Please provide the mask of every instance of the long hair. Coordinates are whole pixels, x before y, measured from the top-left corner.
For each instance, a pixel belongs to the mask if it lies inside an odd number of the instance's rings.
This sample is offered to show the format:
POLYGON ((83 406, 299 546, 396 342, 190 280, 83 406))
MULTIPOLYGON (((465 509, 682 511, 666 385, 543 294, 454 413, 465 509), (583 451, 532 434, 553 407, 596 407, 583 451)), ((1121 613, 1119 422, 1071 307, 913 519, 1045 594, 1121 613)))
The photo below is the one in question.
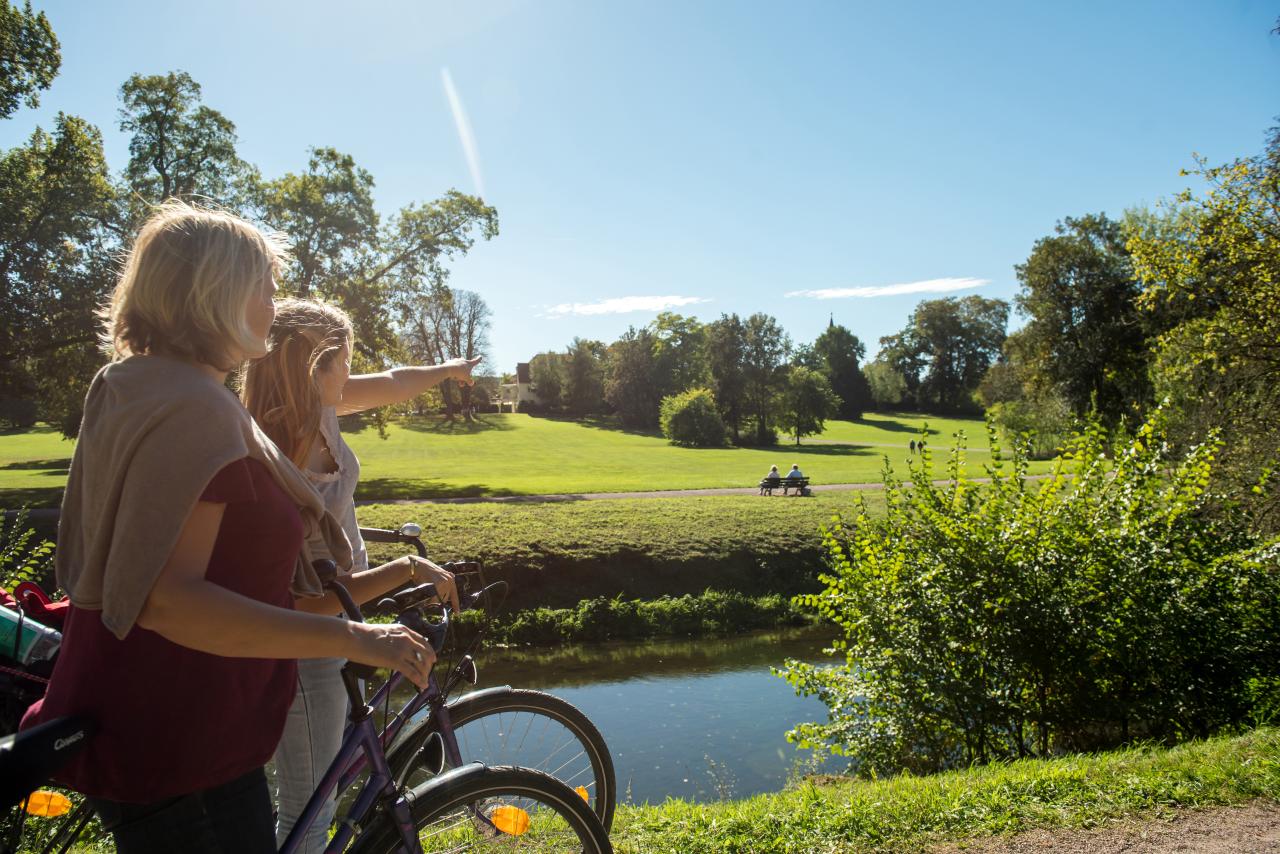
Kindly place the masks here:
POLYGON ((283 240, 230 213, 197 207, 172 199, 158 206, 142 227, 127 256, 109 303, 97 312, 104 325, 100 338, 104 348, 116 359, 147 352, 174 356, 230 370, 239 358, 260 356, 264 350, 264 341, 256 339, 245 318, 246 301, 260 289, 269 288, 270 277, 278 272, 287 257, 283 240))
POLYGON ((249 363, 245 370, 241 394, 245 406, 261 428, 295 464, 302 468, 318 435, 322 406, 318 373, 327 369, 335 358, 339 358, 344 345, 350 348, 354 332, 349 317, 337 307, 319 301, 292 299, 277 300, 275 320, 271 330, 267 356, 249 363))

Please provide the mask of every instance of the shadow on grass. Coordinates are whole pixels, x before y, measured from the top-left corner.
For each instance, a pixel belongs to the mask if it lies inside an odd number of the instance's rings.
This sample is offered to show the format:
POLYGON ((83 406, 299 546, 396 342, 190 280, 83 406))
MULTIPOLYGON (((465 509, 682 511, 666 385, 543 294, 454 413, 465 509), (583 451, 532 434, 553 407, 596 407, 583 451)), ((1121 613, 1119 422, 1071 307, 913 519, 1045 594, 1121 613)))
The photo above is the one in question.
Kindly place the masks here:
POLYGON ((512 497, 520 494, 508 489, 496 488, 487 484, 471 484, 465 485, 449 484, 425 478, 417 479, 383 477, 362 479, 356 491, 356 500, 363 502, 383 500, 416 500, 450 498, 512 497))
POLYGON ((31 508, 60 508, 64 488, 60 485, 56 487, 11 488, 0 489, 0 509, 9 510, 15 510, 25 506, 31 508))
POLYGON ((23 460, 10 463, 6 465, 0 466, 0 471, 41 471, 51 475, 66 476, 69 472, 69 467, 71 463, 71 458, 63 458, 59 459, 35 460, 23 460))
POLYGON ((773 446, 758 446, 750 449, 808 456, 826 457, 837 456, 885 456, 883 447, 852 444, 804 444, 800 445, 779 443, 773 446))
POLYGON ((443 435, 468 435, 493 431, 508 431, 516 429, 513 424, 501 416, 490 414, 477 414, 471 422, 459 417, 451 421, 442 416, 423 416, 407 418, 393 422, 403 429, 415 432, 443 435))

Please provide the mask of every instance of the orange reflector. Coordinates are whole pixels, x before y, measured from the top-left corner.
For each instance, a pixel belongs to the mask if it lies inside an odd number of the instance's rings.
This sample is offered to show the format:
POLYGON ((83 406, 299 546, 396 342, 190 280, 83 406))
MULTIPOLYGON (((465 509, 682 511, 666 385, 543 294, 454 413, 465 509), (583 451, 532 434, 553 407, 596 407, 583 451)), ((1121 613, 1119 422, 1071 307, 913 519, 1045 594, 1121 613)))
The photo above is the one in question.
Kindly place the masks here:
POLYGON ((529 829, 531 819, 525 810, 513 806, 505 805, 496 808, 490 813, 489 818, 500 831, 509 835, 518 836, 525 834, 529 829))
POLYGON ((582 798, 584 802, 590 803, 589 799, 589 795, 587 789, 582 786, 575 787, 575 792, 582 798))
POLYGON ((72 806, 70 799, 61 793, 43 790, 37 790, 28 797, 25 807, 27 813, 34 816, 49 817, 55 817, 60 816, 71 810, 72 806))

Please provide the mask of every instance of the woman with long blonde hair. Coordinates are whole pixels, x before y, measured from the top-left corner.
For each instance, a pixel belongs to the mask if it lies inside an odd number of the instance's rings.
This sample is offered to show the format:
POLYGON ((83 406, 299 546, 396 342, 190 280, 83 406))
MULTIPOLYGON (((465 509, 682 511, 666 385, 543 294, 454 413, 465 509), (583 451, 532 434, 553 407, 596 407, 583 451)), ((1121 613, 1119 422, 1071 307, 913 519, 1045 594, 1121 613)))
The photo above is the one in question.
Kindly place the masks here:
MULTIPOLYGON (((447 378, 469 384, 476 360, 454 360, 438 366, 403 367, 376 374, 350 376, 353 330, 348 316, 335 306, 312 300, 277 300, 268 356, 250 363, 244 375, 242 400, 259 425, 300 468, 322 496, 327 509, 341 524, 353 549, 352 573, 343 579, 356 601, 367 601, 405 583, 433 582, 456 609, 458 602, 453 575, 416 554, 370 569, 355 514, 354 495, 360 474, 359 460, 342 438, 336 416, 408 400, 447 378)), ((277 840, 284 840, 303 811, 310 796, 340 747, 348 701, 340 678, 341 657, 299 661, 297 694, 275 757, 278 788, 277 840)), ((322 852, 336 803, 331 797, 305 843, 305 852, 322 852)), ((297 607, 331 615, 341 611, 336 599, 299 600, 297 607)))
POLYGON ((57 778, 87 796, 121 852, 267 852, 276 850, 264 764, 276 749, 294 695, 296 659, 311 656, 343 657, 400 671, 425 686, 435 655, 424 639, 402 626, 358 625, 295 611, 293 603, 322 595, 308 542, 315 542, 341 565, 350 564, 350 546, 312 485, 256 425, 223 380, 241 362, 264 355, 274 315, 273 295, 283 244, 238 217, 173 201, 158 207, 135 239, 104 316, 104 339, 114 358, 91 383, 63 502, 56 557, 57 583, 71 595, 60 654, 46 696, 27 711, 24 727, 69 714, 96 721, 98 732, 57 778))

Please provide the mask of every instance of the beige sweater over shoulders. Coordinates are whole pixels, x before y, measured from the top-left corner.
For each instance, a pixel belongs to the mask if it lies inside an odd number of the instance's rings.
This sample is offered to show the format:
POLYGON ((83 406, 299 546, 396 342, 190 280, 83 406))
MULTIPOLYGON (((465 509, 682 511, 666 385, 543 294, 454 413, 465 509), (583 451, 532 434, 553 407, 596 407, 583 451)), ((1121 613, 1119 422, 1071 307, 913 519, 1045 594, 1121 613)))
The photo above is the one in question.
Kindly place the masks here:
MULTIPOLYGON (((339 523, 325 511, 321 498, 300 470, 262 433, 234 394, 192 364, 161 356, 135 356, 105 366, 93 380, 85 402, 84 417, 63 501, 56 556, 57 581, 78 608, 101 610, 104 625, 122 640, 132 628, 193 507, 214 475, 232 461, 251 456, 265 464, 278 484, 299 505, 307 538, 321 537, 343 572, 351 565, 351 549, 339 523)), ((299 596, 321 596, 321 585, 311 565, 311 550, 304 544, 295 568, 294 593, 299 596)))

